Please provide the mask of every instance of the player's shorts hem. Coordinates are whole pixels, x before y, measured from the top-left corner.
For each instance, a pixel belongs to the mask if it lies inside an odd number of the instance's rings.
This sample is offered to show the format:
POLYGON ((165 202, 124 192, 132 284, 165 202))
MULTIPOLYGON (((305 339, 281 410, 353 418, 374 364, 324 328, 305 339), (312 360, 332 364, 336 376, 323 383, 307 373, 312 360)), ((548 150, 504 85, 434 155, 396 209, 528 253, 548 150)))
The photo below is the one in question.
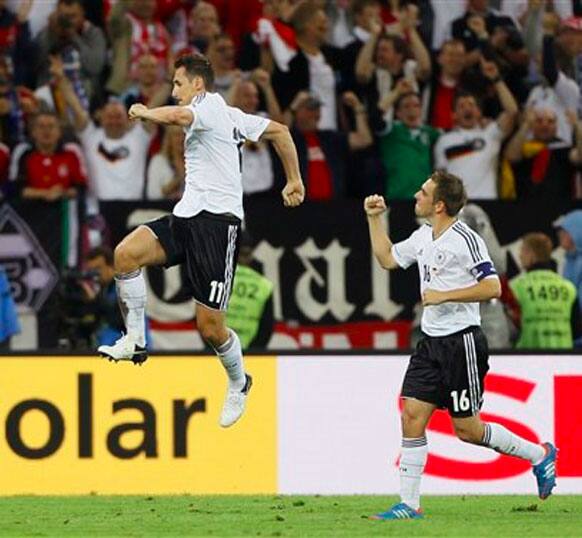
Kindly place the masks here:
POLYGON ((226 313, 228 309, 228 305, 223 309, 218 308, 210 306, 203 301, 199 300, 194 297, 191 298, 195 301, 195 303, 205 307, 211 310, 218 312, 226 313))
POLYGON ((430 396, 401 392, 401 399, 410 399, 417 400, 421 402, 437 406, 437 408, 442 409, 446 407, 437 401, 437 399, 430 396))

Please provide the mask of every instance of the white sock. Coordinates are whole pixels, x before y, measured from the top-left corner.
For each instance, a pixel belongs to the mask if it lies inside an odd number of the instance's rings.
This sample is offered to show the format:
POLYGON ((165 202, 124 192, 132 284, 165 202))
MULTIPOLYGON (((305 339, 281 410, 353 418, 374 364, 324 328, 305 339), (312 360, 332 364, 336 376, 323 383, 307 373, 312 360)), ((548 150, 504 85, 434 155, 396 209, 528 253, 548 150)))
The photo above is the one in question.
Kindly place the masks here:
POLYGON ((118 299, 125 323, 128 336, 134 340, 140 347, 145 347, 145 321, 146 289, 145 280, 142 273, 141 268, 133 272, 115 276, 118 299))
POLYGON ((428 450, 427 441, 425 436, 418 438, 403 438, 400 462, 400 491, 401 501, 405 503, 417 511, 420 506, 420 487, 421 477, 427 460, 428 450))
POLYGON ((215 350, 229 378, 230 387, 235 390, 242 390, 245 384, 246 378, 245 376, 242 352, 240 341, 236 333, 228 328, 229 336, 227 341, 215 350))
POLYGON ((534 465, 540 462, 543 458, 545 454, 545 450, 541 445, 533 443, 525 439, 514 434, 502 425, 495 423, 486 423, 482 444, 503 454, 515 456, 529 461, 534 465))

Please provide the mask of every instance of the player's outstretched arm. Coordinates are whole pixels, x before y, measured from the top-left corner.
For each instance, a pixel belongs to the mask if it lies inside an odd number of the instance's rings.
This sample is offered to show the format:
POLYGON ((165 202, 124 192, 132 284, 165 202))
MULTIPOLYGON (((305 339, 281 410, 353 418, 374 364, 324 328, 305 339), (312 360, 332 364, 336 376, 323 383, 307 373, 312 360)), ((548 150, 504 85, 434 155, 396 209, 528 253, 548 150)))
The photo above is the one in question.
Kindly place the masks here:
POLYGON ((153 122, 158 124, 169 125, 175 125, 183 127, 188 127, 194 120, 194 114, 190 108, 181 106, 164 106, 150 109, 143 104, 137 103, 130 107, 128 114, 130 120, 144 120, 153 122))
POLYGON ((466 288, 456 289, 446 291, 442 291, 427 289, 423 294, 422 301, 424 306, 435 305, 447 302, 480 302, 501 297, 501 285, 498 277, 491 277, 489 278, 484 278, 474 285, 466 288))
POLYGON ((381 215, 387 211, 386 203, 383 197, 379 195, 370 195, 364 201, 364 209, 367 216, 371 243, 374 254, 381 266, 386 269, 397 269, 399 266, 392 255, 392 243, 387 235, 381 215))
POLYGON ((271 120, 261 137, 272 142, 278 155, 282 162, 285 171, 287 182, 282 192, 282 196, 284 201, 284 205, 290 207, 296 207, 304 201, 305 191, 299 167, 299 163, 296 148, 288 128, 282 124, 271 120))

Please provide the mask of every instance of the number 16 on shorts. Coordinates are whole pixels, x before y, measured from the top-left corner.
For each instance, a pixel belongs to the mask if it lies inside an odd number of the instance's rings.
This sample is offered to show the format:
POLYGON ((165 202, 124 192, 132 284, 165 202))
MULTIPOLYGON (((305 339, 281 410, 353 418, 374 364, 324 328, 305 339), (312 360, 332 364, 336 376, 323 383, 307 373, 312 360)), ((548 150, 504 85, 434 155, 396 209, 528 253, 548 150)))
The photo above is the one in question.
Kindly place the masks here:
POLYGON ((224 283, 214 280, 210 282, 210 286, 209 303, 220 303, 223 297, 225 287, 224 283))
POLYGON ((469 410, 471 402, 467 396, 467 389, 463 389, 460 393, 456 390, 451 391, 450 395, 453 401, 453 406, 454 412, 466 411, 469 410))

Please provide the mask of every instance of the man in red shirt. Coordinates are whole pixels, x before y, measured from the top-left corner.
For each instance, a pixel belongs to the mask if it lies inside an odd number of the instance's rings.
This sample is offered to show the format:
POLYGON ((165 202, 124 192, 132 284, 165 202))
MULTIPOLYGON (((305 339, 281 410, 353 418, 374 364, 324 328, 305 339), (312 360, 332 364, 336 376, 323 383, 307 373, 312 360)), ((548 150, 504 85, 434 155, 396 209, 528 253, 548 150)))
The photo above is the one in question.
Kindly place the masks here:
POLYGON ((447 130, 453 129, 453 119, 452 104, 455 93, 460 84, 463 73, 466 55, 465 44, 459 40, 450 40, 443 43, 437 59, 440 68, 427 88, 428 94, 428 105, 427 123, 436 128, 447 130))
POLYGON ((33 118, 31 128, 31 135, 33 147, 21 154, 18 163, 17 183, 23 198, 40 199, 47 201, 53 201, 63 198, 71 198, 76 196, 78 189, 86 184, 86 174, 79 148, 73 144, 61 144, 61 129, 57 116, 52 113, 44 112, 33 118))
POLYGON ((354 131, 347 133, 333 130, 317 129, 321 113, 321 102, 315 95, 302 91, 297 94, 290 107, 293 117, 291 133, 297 148, 302 177, 306 180, 306 199, 322 201, 340 197, 344 194, 347 186, 347 169, 351 151, 363 149, 371 145, 373 141, 369 128, 367 115, 363 105, 353 92, 345 92, 342 96, 342 102, 354 112, 356 127, 354 131))

